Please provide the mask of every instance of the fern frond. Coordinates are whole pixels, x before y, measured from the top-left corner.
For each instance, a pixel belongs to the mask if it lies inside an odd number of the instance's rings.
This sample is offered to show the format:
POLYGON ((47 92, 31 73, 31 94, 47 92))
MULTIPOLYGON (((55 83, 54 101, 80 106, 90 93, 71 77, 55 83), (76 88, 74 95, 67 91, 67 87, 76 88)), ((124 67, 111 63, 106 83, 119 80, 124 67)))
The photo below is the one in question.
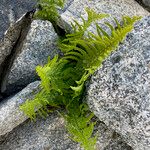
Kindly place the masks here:
POLYGON ((91 119, 93 118, 94 114, 89 112, 88 106, 85 104, 80 104, 79 106, 78 100, 74 100, 67 108, 68 112, 65 118, 67 121, 67 126, 66 126, 70 134, 70 138, 76 142, 80 143, 82 147, 86 150, 95 150, 95 146, 97 138, 97 136, 93 136, 92 138, 93 129, 94 129, 95 122, 92 122, 91 119))
POLYGON ((39 18, 45 20, 49 20, 51 22, 55 22, 58 18, 59 17, 58 8, 63 8, 64 6, 65 0, 38 0, 38 5, 37 3, 38 10, 35 14, 34 16, 35 18, 39 18))
POLYGON ((64 52, 68 52, 68 50, 73 50, 72 43, 73 45, 74 47, 74 42, 73 44, 72 41, 83 39, 82 38, 90 25, 94 22, 98 20, 100 20, 104 18, 110 16, 107 14, 99 14, 94 11, 94 10, 87 8, 86 10, 88 17, 86 21, 83 17, 81 17, 82 21, 81 25, 80 23, 79 23, 75 20, 73 20, 73 23, 71 23, 73 29, 73 33, 69 34, 66 35, 67 39, 67 43, 66 44, 66 39, 62 40, 60 44, 59 43, 59 47, 62 51, 62 52, 66 53, 64 52), (66 50, 63 48, 66 47, 66 50), (72 46, 72 49, 69 48, 71 48, 72 46))
POLYGON ((109 17, 109 15, 107 14, 101 14, 97 13, 93 10, 88 8, 84 9, 86 10, 88 17, 87 21, 85 21, 83 22, 84 28, 84 30, 88 30, 87 29, 91 24, 92 23, 98 20, 100 20, 104 18, 109 17))
POLYGON ((84 69, 86 70, 90 70, 93 72, 100 66, 102 62, 112 51, 116 49, 116 48, 119 44, 124 38, 127 34, 129 32, 133 29, 134 22, 140 19, 142 17, 132 17, 134 18, 127 17, 123 17, 123 23, 122 25, 118 23, 118 22, 115 18, 115 22, 117 22, 117 28, 112 27, 109 23, 104 23, 107 24, 110 28, 112 33, 110 34, 112 35, 107 34, 100 26, 96 25, 98 33, 99 33, 97 36, 92 34, 92 33, 89 34, 90 36, 88 41, 84 40, 85 39, 75 40, 77 46, 71 53, 67 52, 66 51, 66 56, 67 56, 71 57, 73 53, 74 58, 76 56, 78 57, 80 52, 81 55, 82 53, 82 59, 79 60, 78 63, 83 66, 84 69), (78 48, 79 47, 81 48, 78 48))
POLYGON ((50 106, 58 107, 57 101, 50 101, 49 97, 51 97, 51 100, 53 96, 52 97, 52 93, 51 92, 51 96, 50 96, 45 92, 47 91, 41 90, 35 97, 33 100, 26 100, 26 102, 22 105, 20 106, 20 110, 22 110, 31 120, 35 120, 37 115, 38 114, 39 114, 43 117, 47 115, 49 111, 47 108, 47 105, 52 105, 50 106))
MULTIPOLYGON (((20 109, 33 120, 34 120, 38 113, 42 117, 47 115, 49 111, 46 105, 49 105, 56 108, 60 106, 65 106, 67 112, 64 116, 66 120, 68 130, 71 138, 75 141, 80 143, 82 147, 86 150, 95 150, 95 145, 97 137, 98 136, 92 135, 95 123, 91 121, 94 115, 94 114, 90 112, 88 107, 82 100, 83 92, 85 88, 85 83, 91 74, 93 74, 102 63, 107 56, 114 50, 125 37, 133 28, 133 23, 141 18, 139 17, 131 17, 126 16, 122 18, 122 23, 119 23, 117 19, 114 18, 117 27, 113 27, 110 23, 106 22, 105 21, 105 25, 109 27, 111 31, 110 35, 96 23, 97 32, 97 36, 87 30, 91 23, 108 16, 109 15, 103 14, 96 14, 93 10, 87 9, 86 10, 88 17, 86 21, 82 16, 82 24, 80 24, 75 20, 73 25, 72 23, 73 31, 71 34, 64 35, 65 39, 60 40, 59 46, 64 54, 62 58, 59 58, 57 54, 51 61, 50 57, 47 64, 43 66, 38 66, 36 70, 41 79, 41 91, 37 94, 33 100, 27 100, 24 104, 20 106, 20 109), (84 36, 86 31, 88 33, 88 37, 84 36)), ((65 0, 39 0, 39 4, 41 7, 37 15, 43 19, 53 21, 57 19, 58 17, 57 7, 62 7, 65 0)))

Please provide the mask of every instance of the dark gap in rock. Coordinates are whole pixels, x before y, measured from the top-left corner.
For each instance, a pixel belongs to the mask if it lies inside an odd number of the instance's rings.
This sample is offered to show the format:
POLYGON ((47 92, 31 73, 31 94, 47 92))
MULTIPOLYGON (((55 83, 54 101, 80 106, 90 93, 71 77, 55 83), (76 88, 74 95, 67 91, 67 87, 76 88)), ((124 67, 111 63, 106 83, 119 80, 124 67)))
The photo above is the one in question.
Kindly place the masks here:
POLYGON ((134 0, 137 2, 145 9, 150 12, 150 8, 144 4, 141 0, 134 0))
POLYGON ((10 16, 12 16, 14 20, 14 22, 18 20, 22 15, 36 7, 37 1, 38 0, 0 0, 0 28, 1 26, 0 31, 0 39, 4 38, 4 33, 8 28, 11 23, 12 23, 10 19, 11 19, 10 16))
POLYGON ((66 36, 66 34, 72 33, 71 32, 72 30, 70 25, 66 22, 60 17, 59 17, 57 21, 55 21, 51 22, 53 26, 55 31, 59 37, 63 37, 62 38, 66 36))
MULTIPOLYGON (((16 41, 14 44, 14 45, 11 50, 11 53, 7 56, 3 62, 1 67, 0 82, 1 94, 4 98, 10 95, 7 95, 7 93, 5 93, 7 81, 8 76, 13 63, 15 59, 20 52, 24 41, 28 32, 29 31, 32 20, 33 14, 34 14, 34 10, 29 12, 28 12, 17 22, 19 26, 21 28, 16 41)), ((17 25, 15 29, 16 31, 18 26, 17 25)))

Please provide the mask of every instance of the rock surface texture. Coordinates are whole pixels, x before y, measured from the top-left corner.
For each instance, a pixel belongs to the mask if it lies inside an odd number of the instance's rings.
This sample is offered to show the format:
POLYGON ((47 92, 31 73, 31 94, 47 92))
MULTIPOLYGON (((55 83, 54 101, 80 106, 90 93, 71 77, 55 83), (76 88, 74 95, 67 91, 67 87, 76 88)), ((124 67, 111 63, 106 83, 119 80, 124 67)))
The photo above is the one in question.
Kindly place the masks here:
POLYGON ((90 107, 95 114, 98 118, 106 123, 106 125, 110 127, 120 134, 134 149, 139 150, 150 150, 150 115, 150 78, 150 16, 144 18, 139 22, 135 25, 135 29, 130 33, 127 38, 117 51, 112 54, 104 63, 102 67, 95 74, 92 78, 89 85, 87 93, 87 100, 90 107))
MULTIPOLYGON (((13 25, 15 21, 16 21, 24 14, 29 11, 33 11, 31 10, 35 9, 36 3, 37 0, 0 0, 0 28, 1 26, 0 31, 0 39, 2 39, 4 35, 4 33, 10 25, 13 25)), ((60 13, 64 12, 69 6, 73 1, 74 0, 67 0, 65 7, 63 11, 60 11, 60 13)))
MULTIPOLYGON (((108 126, 113 128, 117 132, 121 134, 124 138, 134 149, 141 150, 146 149, 146 150, 150 149, 149 144, 150 140, 148 136, 149 128, 148 121, 149 123, 148 112, 149 112, 146 107, 148 100, 149 102, 150 97, 148 93, 150 84, 149 79, 149 75, 148 68, 149 64, 150 40, 150 27, 149 16, 136 25, 135 29, 129 36, 120 50, 119 50, 117 55, 113 61, 117 65, 116 69, 113 63, 107 69, 108 61, 106 61, 106 65, 103 66, 104 72, 99 71, 92 79, 89 85, 88 94, 87 99, 90 107, 95 113, 99 119, 105 122, 108 126), (128 101, 126 101, 124 95, 125 91, 118 90, 116 89, 121 86, 122 89, 129 87, 126 91, 129 97, 127 97, 128 101), (117 61, 121 62, 120 59, 122 60, 122 65, 132 65, 128 68, 122 68, 126 66, 121 66, 121 64, 118 64, 117 61), (139 113, 138 118, 134 116, 134 113, 139 113), (103 84, 107 84, 104 89, 103 84), (119 78, 123 81, 118 82, 119 78), (136 107, 136 110, 130 109, 136 107), (139 117, 143 115, 143 119, 139 117), (122 56, 125 60, 123 62, 122 56), (135 96, 138 94, 139 98, 135 96), (131 106, 126 104, 130 103, 131 106), (118 108, 121 111, 117 111, 118 108), (133 100, 130 101, 131 97, 133 100), (124 51, 124 53, 120 51, 124 51), (120 76, 122 72, 122 76, 120 76), (113 80, 111 84, 111 80, 113 80), (137 91, 137 93, 133 92, 137 91), (104 94, 104 98, 102 97, 104 94), (118 99, 122 97, 122 99, 118 99), (119 103, 118 101, 122 101, 119 103), (120 104, 120 108, 118 105, 120 104), (144 123, 144 119, 146 120, 144 123), (133 88, 138 87, 135 89, 133 88)), ((132 16, 134 15, 147 16, 150 14, 140 6, 137 2, 133 1, 123 0, 118 4, 118 1, 111 1, 106 0, 84 1, 85 2, 76 0, 68 9, 67 11, 62 14, 62 19, 72 21, 74 17, 75 19, 79 20, 80 15, 85 15, 84 7, 89 7, 95 10, 100 13, 106 13, 111 14, 112 17, 117 17, 118 19, 123 15, 127 15, 132 16), (74 8, 78 8, 77 12, 74 8)), ((90 29, 94 32, 93 28, 90 29)))
POLYGON ((32 83, 29 85, 24 89, 20 92, 11 98, 9 98, 6 100, 0 103, 0 136, 5 135, 5 134, 10 132, 12 129, 16 127, 27 119, 27 117, 20 111, 19 106, 28 99, 34 98, 32 97, 41 89, 38 87, 41 81, 37 81, 33 83, 32 83))
POLYGON ((26 85, 36 80, 37 76, 35 70, 36 66, 45 64, 49 55, 51 58, 56 54, 58 53, 58 49, 56 47, 57 35, 55 32, 51 23, 47 21, 34 20, 31 25, 31 27, 29 31, 25 40, 24 41, 22 46, 20 50, 16 55, 16 57, 13 62, 11 66, 10 70, 7 71, 4 79, 3 80, 1 87, 2 92, 8 93, 12 93, 21 89, 26 85))
MULTIPOLYGON (((64 11, 60 11, 62 19, 69 24, 74 19, 81 21, 79 16, 87 17, 84 8, 88 7, 93 9, 99 13, 106 13, 111 15, 110 19, 101 20, 100 24, 105 21, 112 21, 113 17, 120 19, 124 15, 134 16, 135 15, 143 16, 144 18, 135 25, 135 29, 129 34, 124 42, 117 51, 113 53, 103 64, 103 65, 93 76, 87 85, 86 99, 91 109, 100 120, 98 124, 95 128, 95 132, 98 132, 97 150, 150 150, 150 73, 150 17, 144 17, 150 15, 150 13, 141 6, 134 0, 91 0, 68 0, 66 5, 64 11)), ((32 21, 32 15, 29 15, 29 23, 26 18, 24 23, 22 15, 34 8, 35 0, 14 1, 16 0, 0 0, 0 40, 10 24, 11 26, 7 31, 4 38, 0 42, 0 99, 3 99, 0 103, 0 150, 81 150, 80 146, 69 139, 69 136, 65 129, 65 121, 58 115, 57 111, 49 115, 47 119, 37 118, 37 122, 31 122, 19 109, 19 105, 23 103, 26 99, 32 98, 40 89, 39 85, 41 81, 36 81, 38 78, 35 71, 35 66, 45 64, 48 56, 52 57, 59 52, 56 43, 58 37, 51 23, 50 22, 37 20, 32 21), (10 97, 4 100, 4 93, 10 97), (20 91, 15 95, 11 94, 20 91), (13 22, 19 19, 16 23, 13 22), (28 86, 24 88, 27 84, 28 86)), ((95 29, 92 25, 89 29, 95 33, 95 29)), ((150 2, 147 0, 147 5, 150 2)))
POLYGON ((96 12, 101 13, 105 13, 109 14, 113 17, 115 17, 119 18, 123 15, 127 15, 131 16, 135 15, 142 16, 148 15, 150 14, 135 1, 133 0, 119 0, 119 3, 118 0, 114 0, 110 2, 110 0, 91 0, 93 1, 85 0, 74 0, 74 1, 66 10, 62 15, 62 18, 68 22, 73 20, 71 19, 79 19, 81 15, 85 16, 85 9, 86 7, 94 9, 96 12))
MULTIPOLYGON (((69 137, 66 130, 65 131, 65 126, 64 119, 59 116, 56 112, 50 114, 47 118, 47 119, 38 118, 35 122, 31 122, 19 109, 19 105, 21 105, 27 99, 32 99, 33 97, 40 89, 39 84, 41 83, 38 81, 32 83, 25 88, 20 92, 11 98, 9 98, 1 103, 0 108, 0 149, 5 150, 11 149, 12 150, 34 150, 32 149, 39 150, 43 149, 50 150, 67 150, 71 149, 76 150, 80 150, 81 149, 79 145, 79 144, 73 142, 69 137)), ((132 148, 122 141, 121 137, 112 130, 108 129, 104 123, 100 122, 99 122, 97 126, 95 128, 95 132, 98 132, 99 137, 98 138, 97 144, 97 148, 103 150, 109 150, 113 147, 113 150, 121 150, 119 149, 128 150, 132 150, 132 148)))
POLYGON ((5 90, 4 83, 6 82, 5 80, 7 72, 9 72, 10 69, 14 60, 15 59, 17 54, 20 50, 24 40, 25 39, 30 27, 30 25, 32 21, 33 12, 28 12, 19 19, 14 25, 9 27, 9 28, 5 34, 4 38, 0 42, 0 92, 4 90, 5 90))
POLYGON ((150 11, 150 1, 148 0, 142 0, 142 1, 145 5, 146 6, 149 8, 150 11))
POLYGON ((16 21, 24 14, 29 11, 31 11, 34 7, 36 3, 35 4, 35 0, 1 0, 0 3, 0 28, 1 26, 0 31, 0 40, 3 37, 4 33, 7 29, 9 26, 10 25, 11 25, 16 21))

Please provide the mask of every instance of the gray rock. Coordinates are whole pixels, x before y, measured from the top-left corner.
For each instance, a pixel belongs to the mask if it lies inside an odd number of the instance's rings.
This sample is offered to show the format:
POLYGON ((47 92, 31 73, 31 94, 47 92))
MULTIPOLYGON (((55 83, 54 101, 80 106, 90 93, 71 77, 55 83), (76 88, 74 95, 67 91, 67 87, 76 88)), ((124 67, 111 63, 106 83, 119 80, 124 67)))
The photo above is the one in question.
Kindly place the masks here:
POLYGON ((145 5, 146 6, 150 9, 150 1, 148 0, 142 0, 142 1, 145 5))
POLYGON ((95 73, 90 82, 89 86, 87 90, 87 100, 90 107, 92 111, 94 111, 95 115, 109 127, 113 129, 123 137, 126 142, 130 145, 136 150, 149 150, 150 148, 150 100, 150 37, 150 16, 146 17, 135 25, 135 29, 129 34, 124 42, 117 51, 112 54, 103 64, 102 68, 101 68, 95 73))
POLYGON ((9 27, 9 28, 5 34, 4 38, 0 42, 0 88, 2 83, 3 82, 6 75, 6 73, 10 68, 12 63, 15 58, 16 54, 19 50, 23 42, 30 27, 30 25, 32 21, 33 12, 28 12, 19 19, 14 25, 9 27))
POLYGON ((10 25, 12 24, 17 20, 24 14, 29 11, 31 11, 34 7, 36 3, 36 0, 16 0, 18 1, 14 0, 1 0, 0 3, 0 28, 1 26, 0 31, 0 40, 3 37, 4 33, 7 29, 9 26, 10 25))
MULTIPOLYGON (((150 13, 137 3, 136 1, 132 0, 120 0, 118 3, 118 0, 112 0, 114 1, 106 0, 95 0, 91 1, 87 0, 82 1, 78 0, 75 0, 65 12, 61 15, 62 19, 71 25, 71 21, 72 23, 74 18, 76 20, 79 22, 81 22, 82 21, 80 17, 81 16, 85 19, 87 18, 87 14, 85 10, 85 8, 89 8, 94 10, 94 11, 98 13, 103 13, 108 14, 111 16, 109 17, 96 22, 105 30, 108 32, 110 32, 110 31, 107 27, 102 24, 107 21, 114 25, 114 26, 116 25, 114 22, 114 17, 120 21, 122 18, 122 16, 127 16, 125 15, 132 16, 146 16, 150 15, 150 13)), ((94 25, 93 24, 87 29, 94 33, 96 32, 96 29, 94 25)))
MULTIPOLYGON (((1 0, 0 3, 0 28, 1 26, 0 31, 0 39, 2 39, 4 35, 4 32, 7 30, 10 25, 14 24, 14 22, 15 22, 24 14, 29 11, 33 10, 35 8, 37 1, 38 0, 6 0, 8 1, 4 0, 1 0)), ((74 0, 67 0, 67 1, 65 5, 64 10, 60 10, 60 13, 64 12, 70 5, 73 1, 74 0)))
POLYGON ((113 0, 114 1, 106 0, 91 0, 93 1, 86 0, 80 1, 82 0, 75 0, 72 3, 66 10, 62 15, 62 18, 67 22, 71 21, 74 19, 79 19, 81 15, 85 17, 83 18, 86 18, 85 9, 86 7, 94 9, 97 13, 105 13, 109 14, 113 17, 115 17, 119 18, 123 15, 127 15, 132 16, 134 15, 143 16, 149 15, 149 12, 148 12, 137 3, 136 1, 132 0, 113 0))
MULTIPOLYGON (((54 112, 50 114, 49 115, 46 119, 41 118, 37 118, 36 122, 31 122, 19 109, 19 106, 23 103, 24 103, 26 99, 32 99, 34 96, 40 89, 39 84, 41 83, 38 81, 35 82, 30 84, 20 92, 11 98, 9 98, 0 103, 0 149, 5 150, 28 150, 32 149, 39 150, 43 149, 50 150, 58 150, 81 149, 79 145, 80 144, 75 143, 69 139, 69 136, 65 128, 65 123, 63 118, 58 115, 57 111, 54 112)), ((107 150, 111 150, 113 147, 113 150, 132 150, 132 148, 122 141, 121 137, 112 130, 108 129, 104 123, 100 122, 99 121, 97 125, 95 128, 94 132, 98 133, 97 149, 107 150)))
MULTIPOLYGON (((8 149, 15 150, 81 150, 80 146, 79 144, 74 142, 70 139, 68 134, 65 128, 65 124, 64 119, 59 116, 56 112, 52 112, 46 119, 39 118, 34 122, 30 122, 32 121, 28 120, 13 130, 13 131, 6 135, 2 137, 0 137, 0 149, 5 150, 10 150, 8 149)), ((97 145, 97 150, 133 150, 132 148, 123 142, 119 135, 116 134, 113 130, 109 130, 106 126, 106 125, 100 122, 98 126, 97 126, 95 130, 98 131, 98 136, 99 134, 97 145)))
POLYGON ((28 84, 38 79, 35 69, 37 65, 42 65, 46 63, 49 55, 51 58, 56 54, 58 53, 58 49, 56 47, 57 35, 54 30, 50 22, 46 21, 34 20, 31 25, 31 27, 29 31, 25 40, 24 41, 20 51, 16 54, 15 59, 10 69, 8 71, 6 76, 5 74, 5 78, 3 81, 1 87, 1 91, 5 93, 10 94, 17 91, 21 89, 28 84))
POLYGON ((39 81, 35 81, 37 82, 32 83, 29 85, 24 89, 20 92, 14 96, 10 98, 6 99, 8 100, 3 100, 0 104, 0 136, 4 135, 9 132, 14 128, 16 127, 26 120, 28 118, 20 111, 19 106, 27 99, 32 99, 35 94, 36 93, 40 90, 39 86, 40 82, 39 81))
MULTIPOLYGON (((126 119, 127 113, 125 116, 125 112, 121 112, 121 110, 127 111, 129 108, 125 109, 126 105, 124 105, 123 101, 119 112, 117 113, 114 109, 113 104, 117 107, 116 105, 118 104, 116 99, 113 100, 113 96, 119 96, 119 92, 117 94, 110 90, 114 90, 120 85, 109 85, 113 87, 109 89, 109 87, 102 88, 98 85, 102 83, 107 86, 112 83, 108 80, 116 80, 117 84, 120 77, 122 66, 119 73, 117 70, 119 66, 114 69, 114 64, 107 68, 108 61, 107 64, 102 68, 108 71, 104 72, 100 71, 95 78, 93 77, 91 82, 91 86, 89 88, 87 98, 89 105, 98 117, 102 121, 106 122, 107 126, 112 128, 123 136, 126 142, 127 142, 131 145, 136 149, 149 148, 148 139, 141 130, 140 134, 135 128, 135 132, 126 132, 132 128, 128 129, 129 125, 126 119), (122 116, 119 121, 121 120, 124 124, 117 124, 118 115, 122 116), (104 99, 100 98, 102 94, 106 97, 102 98, 104 99), (112 120, 107 120, 109 117, 110 119, 112 115, 112 120), (110 110, 107 108, 110 104, 110 110), (119 74, 115 76, 116 72, 119 74), (101 79, 102 76, 105 79, 101 79), (109 75, 111 71, 111 76, 109 75), (100 99, 102 101, 101 105, 100 99), (102 108, 104 104, 104 109, 102 108), (121 126, 123 128, 118 128, 121 126), (106 94, 109 93, 110 95, 106 94), (112 105, 112 110, 111 108, 112 105), (147 144, 146 142, 147 139, 147 144)), ((80 16, 82 15, 86 17, 84 9, 86 7, 93 8, 97 12, 102 13, 106 13, 111 14, 112 17, 121 18, 122 15, 126 15, 133 16, 133 15, 148 16, 149 14, 146 10, 141 7, 137 2, 133 1, 123 0, 119 1, 119 5, 117 0, 111 1, 107 0, 81 1, 76 0, 67 10, 67 11, 62 14, 62 18, 67 21, 71 22, 74 18, 80 21, 80 16)), ((143 55, 141 55, 142 49, 145 54, 148 60, 149 54, 149 43, 148 39, 149 29, 148 31, 149 23, 148 18, 139 23, 135 28, 136 29, 128 38, 126 45, 126 50, 125 54, 120 55, 120 50, 118 56, 116 56, 116 62, 123 58, 124 58, 123 65, 127 64, 131 62, 130 59, 134 62, 138 59, 142 59, 143 55), (126 58, 134 55, 134 61, 131 59, 130 58, 127 62, 126 58), (130 36, 133 35, 133 37, 130 36), (128 40, 131 39, 131 43, 130 40, 128 40)), ((128 82, 123 80, 126 76, 134 71, 134 69, 128 69, 129 73, 123 76, 121 80, 125 81, 121 84, 123 89, 127 83, 128 87, 128 82), (126 83, 124 86, 123 83, 126 83)), ((128 90, 129 95, 134 98, 135 95, 128 90)), ((132 84, 140 88, 141 85, 135 84, 136 80, 132 84)), ((148 76, 144 91, 146 90, 146 86, 148 87, 148 76)), ((134 118, 135 122, 139 122, 139 119, 134 118)), ((137 64, 133 64, 138 67, 135 70, 139 67, 140 68, 141 66, 137 64)), ((143 123, 141 129, 145 130, 144 129, 144 125, 143 123)), ((136 72, 133 73, 133 77, 136 76, 136 72)), ((124 95, 119 91, 120 93, 120 97, 124 95)), ((144 97, 148 102, 148 97, 144 97)), ((139 77, 139 82, 142 81, 139 77)), ((148 96, 148 94, 145 93, 145 96, 148 96)), ((141 99, 141 104, 144 99, 141 99)), ((128 116, 131 111, 128 111, 128 116)), ((94 32, 93 28, 90 29, 94 32)), ((134 104, 133 107, 137 107, 134 104)), ((132 119, 130 116, 129 120, 132 119)), ((143 79, 147 77, 143 77, 143 79)), ((113 83, 116 81, 112 81, 113 83)), ((139 127, 137 124, 137 128, 139 127)), ((144 116, 144 110, 143 113, 144 116)), ((144 66, 144 61, 143 64, 144 66)), ((148 93, 148 88, 147 91, 148 93)), ((132 112, 131 115, 132 117, 132 112)), ((131 123, 132 125, 132 120, 131 123)), ((148 131, 148 126, 147 129, 148 131)))

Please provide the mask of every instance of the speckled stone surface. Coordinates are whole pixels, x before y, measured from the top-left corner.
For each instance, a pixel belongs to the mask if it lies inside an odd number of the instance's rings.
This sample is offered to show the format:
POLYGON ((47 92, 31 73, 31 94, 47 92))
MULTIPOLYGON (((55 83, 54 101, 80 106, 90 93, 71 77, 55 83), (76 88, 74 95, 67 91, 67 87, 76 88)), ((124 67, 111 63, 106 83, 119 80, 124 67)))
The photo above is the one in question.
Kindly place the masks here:
MULTIPOLYGON (((62 19, 68 23, 71 24, 71 21, 72 23, 74 19, 80 22, 82 21, 80 17, 81 16, 86 19, 87 17, 87 13, 85 12, 85 8, 87 8, 87 7, 92 9, 96 12, 98 13, 102 13, 109 14, 109 18, 105 18, 99 21, 97 21, 98 23, 105 31, 110 32, 110 31, 107 27, 102 24, 107 21, 115 26, 114 19, 114 17, 118 19, 119 21, 123 18, 121 17, 126 15, 131 16, 149 16, 150 14, 150 13, 137 3, 136 1, 132 0, 120 0, 118 4, 118 0, 112 0, 114 1, 106 0, 91 0, 93 1, 85 0, 74 0, 71 5, 67 8, 65 12, 61 14, 62 19)), ((96 33, 96 29, 94 25, 92 24, 89 28, 88 30, 93 31, 91 32, 96 33)))
POLYGON ((123 15, 128 15, 132 16, 135 15, 144 16, 149 15, 149 12, 148 12, 135 1, 133 0, 119 0, 119 3, 118 0, 112 0, 114 1, 106 0, 91 0, 93 1, 85 0, 75 0, 72 3, 66 10, 62 15, 62 18, 68 22, 75 18, 75 19, 79 19, 82 13, 83 17, 85 15, 85 11, 84 11, 86 7, 94 9, 97 13, 105 13, 109 14, 113 17, 117 17, 118 18, 122 16, 123 15))
POLYGON ((87 100, 90 107, 92 111, 94 111, 95 115, 108 126, 113 129, 121 135, 127 143, 128 143, 136 150, 150 150, 150 87, 150 16, 146 17, 135 25, 135 29, 127 36, 127 38, 117 51, 112 54, 103 64, 102 68, 99 69, 94 75, 91 80, 87 90, 87 100))
POLYGON ((46 63, 49 55, 51 58, 58 53, 58 50, 56 46, 57 36, 57 34, 55 33, 51 23, 47 21, 34 20, 31 25, 31 27, 25 40, 21 50, 17 55, 8 74, 8 78, 6 84, 6 89, 5 93, 12 93, 21 89, 30 83, 36 80, 37 79, 37 75, 35 69, 37 65, 42 65, 46 63))
MULTIPOLYGON (((37 122, 32 122, 29 120, 25 121, 25 122, 16 128, 11 132, 8 134, 2 137, 0 137, 0 149, 5 150, 81 150, 80 145, 74 142, 70 139, 68 134, 65 128, 65 124, 64 119, 59 116, 56 112, 52 112, 46 119, 39 118, 35 121, 37 122)), ((98 133, 98 139, 96 147, 97 147, 97 150, 133 150, 132 148, 123 142, 119 135, 116 134, 113 130, 109 130, 106 126, 106 125, 100 122, 96 128, 95 129, 98 133)))
MULTIPOLYGON (((37 81, 30 84, 20 92, 11 98, 9 98, 0 103, 0 149, 3 150, 59 150, 81 150, 79 144, 75 143, 69 139, 69 136, 65 128, 64 119, 59 116, 56 111, 52 113, 45 119, 37 118, 36 122, 32 122, 19 110, 19 106, 27 99, 32 99, 34 95, 40 90, 39 83, 41 82, 37 81)), ((106 125, 99 121, 95 127, 94 132, 97 132, 98 136, 97 144, 96 146, 98 150, 134 150, 124 142, 121 137, 112 130, 108 129, 106 125)))
POLYGON ((150 0, 142 0, 142 1, 145 5, 145 6, 149 7, 150 10, 150 0))
MULTIPOLYGON (((19 125, 27 119, 27 117, 19 110, 19 106, 27 99, 32 99, 35 94, 36 93, 41 89, 38 87, 40 83, 40 81, 36 81, 36 82, 30 84, 24 89, 20 92, 10 98, 7 99, 0 102, 0 136, 3 135, 4 135, 9 132, 14 128, 19 125)), ((0 148, 2 150, 4 149, 2 149, 0 148)))
POLYGON ((3 37, 4 33, 7 29, 9 26, 10 25, 12 24, 17 20, 24 14, 28 11, 31 11, 36 3, 36 1, 34 0, 0 0, 0 40, 3 37))
MULTIPOLYGON (((129 35, 124 45, 120 46, 120 49, 104 62, 104 67, 99 70, 92 79, 87 91, 87 99, 90 107, 99 118, 107 124, 99 123, 95 130, 98 132, 97 150, 134 150, 125 143, 127 142, 136 150, 149 150, 149 110, 149 83, 148 79, 150 79, 149 72, 150 55, 149 44, 150 34, 148 17, 136 26, 134 31, 129 35)), ((19 111, 19 104, 28 98, 31 98, 38 90, 39 81, 31 84, 15 96, 0 103, 0 136, 0 149, 5 150, 80 150, 79 144, 72 142, 68 137, 68 135, 64 127, 64 120, 55 113, 50 114, 46 120, 38 117, 37 122, 24 121, 28 118, 19 111)), ((57 37, 50 23, 42 21, 34 21, 21 51, 15 60, 9 74, 9 79, 7 85, 7 92, 20 89, 37 78, 35 71, 35 67, 36 65, 45 63, 48 55, 52 56, 58 52, 57 49, 51 52, 52 48, 56 48, 56 42, 57 37)), ((138 15, 145 16, 150 14, 133 0, 119 0, 114 0, 110 2, 110 0, 94 0, 90 1, 86 0, 70 0, 65 8, 65 12, 62 14, 62 18, 67 22, 71 21, 74 18, 79 18, 81 14, 85 15, 84 8, 89 7, 100 13, 108 13, 115 17, 119 18, 123 15, 138 15)))
MULTIPOLYGON (((16 23, 12 26, 10 26, 5 34, 4 38, 1 40, 0 41, 0 68, 1 66, 1 65, 4 61, 7 56, 10 55, 11 51, 19 38, 22 30, 25 25, 26 24, 30 26, 30 25, 32 18, 33 14, 32 13, 28 13, 28 14, 23 15, 20 19, 16 21, 16 23)), ((0 71, 1 73, 1 69, 0 71)))
MULTIPOLYGON (((36 1, 38 0, 0 0, 0 28, 1 26, 0 31, 0 40, 3 37, 4 33, 10 25, 11 25, 17 20, 24 14, 29 11, 30 11, 35 8, 36 4, 36 1)), ((74 0, 67 0, 64 10, 60 10, 60 13, 64 12, 70 5, 73 1, 74 0)))

